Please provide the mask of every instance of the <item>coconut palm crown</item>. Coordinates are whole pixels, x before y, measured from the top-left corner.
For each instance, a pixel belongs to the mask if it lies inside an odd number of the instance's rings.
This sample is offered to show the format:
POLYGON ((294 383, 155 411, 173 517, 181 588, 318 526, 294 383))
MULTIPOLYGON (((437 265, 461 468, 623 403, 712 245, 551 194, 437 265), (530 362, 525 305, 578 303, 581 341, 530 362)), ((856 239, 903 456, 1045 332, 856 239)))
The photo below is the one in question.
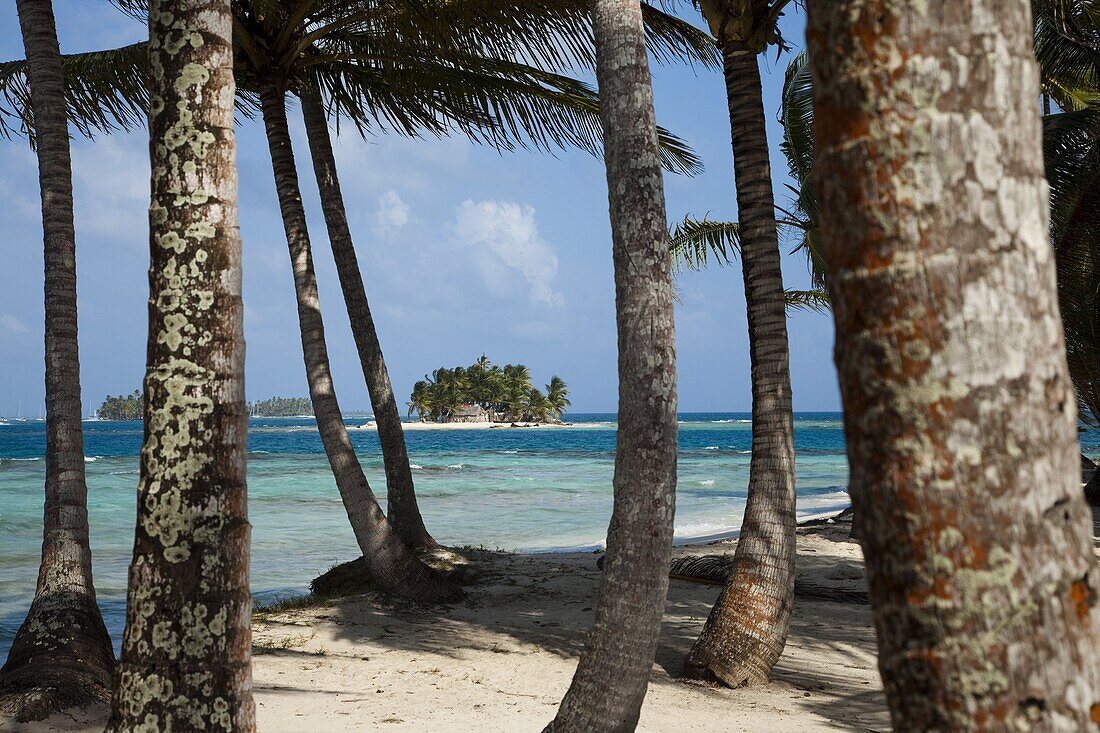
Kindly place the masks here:
MULTIPOLYGON (((233 3, 238 109, 245 117, 257 116, 259 89, 267 83, 296 94, 312 83, 322 92, 328 113, 338 122, 350 122, 361 132, 397 132, 408 136, 462 134, 505 151, 522 146, 545 150, 574 147, 599 155, 602 140, 598 97, 590 85, 565 74, 594 64, 586 3, 573 0, 509 3, 471 0, 385 3, 372 1, 299 0, 240 0, 233 3)), ((64 58, 70 119, 82 135, 132 128, 144 120, 148 101, 146 44, 140 43, 116 49, 69 55, 64 58)), ((659 62, 685 61, 711 67, 719 63, 710 36, 688 23, 646 5, 645 13, 651 51, 659 62)), ((9 137, 33 134, 23 60, 0 63, 0 134, 9 137)), ((691 174, 701 171, 700 160, 681 139, 661 129, 663 160, 669 170, 691 174)), ((146 20, 148 0, 111 0, 137 19, 146 20)))

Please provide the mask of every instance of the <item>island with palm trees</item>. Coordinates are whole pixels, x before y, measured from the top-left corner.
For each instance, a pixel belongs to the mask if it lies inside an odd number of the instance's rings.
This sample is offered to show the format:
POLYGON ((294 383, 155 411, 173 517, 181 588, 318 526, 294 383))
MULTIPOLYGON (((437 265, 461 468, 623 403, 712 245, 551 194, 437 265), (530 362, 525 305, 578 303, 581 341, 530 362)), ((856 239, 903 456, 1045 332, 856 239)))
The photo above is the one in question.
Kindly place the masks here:
POLYGON ((530 368, 522 364, 495 365, 487 356, 483 355, 469 366, 441 367, 415 383, 408 404, 408 416, 418 416, 420 423, 467 424, 563 424, 562 417, 570 405, 567 383, 557 375, 552 376, 544 391, 533 385, 530 368))

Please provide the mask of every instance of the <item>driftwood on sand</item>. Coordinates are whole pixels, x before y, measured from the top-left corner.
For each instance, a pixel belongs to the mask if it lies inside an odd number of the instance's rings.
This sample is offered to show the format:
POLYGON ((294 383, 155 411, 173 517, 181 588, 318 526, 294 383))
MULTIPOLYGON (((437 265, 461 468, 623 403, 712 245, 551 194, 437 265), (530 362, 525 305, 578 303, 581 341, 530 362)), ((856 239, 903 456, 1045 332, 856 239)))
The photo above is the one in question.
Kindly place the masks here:
MULTIPOLYGON (((689 555, 674 559, 670 564, 669 578, 706 584, 721 585, 725 584, 733 565, 734 554, 689 555)), ((828 576, 822 580, 842 581, 836 585, 814 582, 802 576, 796 577, 795 586, 795 596, 843 603, 868 604, 867 589, 861 582, 860 587, 851 587, 851 581, 862 580, 862 571, 853 572, 839 576, 828 576)), ((605 558, 601 556, 597 562, 597 567, 602 570, 605 558)), ((848 569, 838 568, 844 572, 848 569)))

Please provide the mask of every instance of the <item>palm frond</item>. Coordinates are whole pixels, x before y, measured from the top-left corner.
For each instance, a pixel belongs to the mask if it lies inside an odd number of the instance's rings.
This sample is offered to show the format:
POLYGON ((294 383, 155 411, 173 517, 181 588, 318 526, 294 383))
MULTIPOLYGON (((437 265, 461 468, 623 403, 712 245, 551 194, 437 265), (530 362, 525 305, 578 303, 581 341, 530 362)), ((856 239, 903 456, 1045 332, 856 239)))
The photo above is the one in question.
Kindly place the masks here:
POLYGON ((695 219, 687 216, 669 230, 669 251, 674 272, 679 273, 685 269, 696 270, 706 268, 712 259, 721 266, 731 263, 740 251, 739 228, 738 223, 715 221, 707 218, 695 219))
POLYGON ((808 290, 786 289, 784 293, 785 305, 788 313, 798 311, 810 311, 825 314, 830 313, 832 308, 830 298, 827 291, 817 288, 808 290))
POLYGON ((698 62, 705 68, 722 69, 722 57, 712 36, 708 33, 685 21, 662 11, 643 1, 642 6, 648 49, 658 63, 665 64, 688 62, 698 62))
POLYGON ((810 180, 814 151, 812 82, 807 55, 803 52, 794 57, 787 67, 782 90, 780 119, 783 129, 783 139, 780 146, 787 160, 791 177, 801 185, 810 180))
MULTIPOLYGON (((416 55, 407 51, 397 63, 373 64, 357 60, 330 61, 312 68, 310 74, 336 120, 347 119, 362 133, 388 130, 411 136, 426 134, 443 135, 455 129, 477 141, 507 150, 522 147, 550 150, 575 147, 599 156, 603 148, 598 96, 590 86, 578 80, 513 61, 478 57, 440 59, 433 54, 416 55)), ((702 170, 701 161, 685 142, 663 129, 658 129, 664 165, 670 171, 692 175, 702 170)))
POLYGON ((818 224, 819 218, 818 199, 814 188, 812 172, 814 153, 812 85, 807 56, 803 53, 796 56, 787 67, 782 93, 780 120, 783 127, 783 139, 779 147, 788 161, 789 174, 799 185, 791 188, 794 195, 793 205, 794 211, 788 216, 787 228, 798 233, 799 239, 792 252, 804 252, 814 287, 822 290, 825 285, 825 262, 823 257, 821 233, 818 224))
MULTIPOLYGON (((144 123, 149 97, 146 80, 148 55, 145 43, 137 43, 115 49, 63 55, 62 60, 69 121, 80 134, 91 138, 96 132, 106 133, 118 129, 129 130, 144 123)), ((34 128, 25 59, 0 63, 0 135, 10 139, 14 137, 33 137, 34 128)))
POLYGON ((1044 120, 1044 158, 1050 187, 1051 237, 1055 252, 1060 310, 1062 317, 1070 372, 1078 395, 1082 414, 1090 414, 1094 422, 1100 420, 1100 107, 1094 106, 1085 109, 1046 116, 1044 120))
MULTIPOLYGON (((389 18, 402 37, 420 42, 430 39, 437 43, 443 39, 466 52, 513 58, 550 70, 593 68, 595 64, 588 0, 404 0, 389 18)), ((707 68, 721 68, 721 56, 712 38, 707 32, 644 1, 641 5, 648 49, 658 64, 698 63, 707 68)))
POLYGON ((1062 109, 1071 111, 1081 109, 1097 99, 1097 94, 1100 89, 1100 49, 1097 28, 1084 28, 1055 20, 1039 13, 1036 18, 1034 47, 1042 78, 1044 88, 1058 103, 1062 109))

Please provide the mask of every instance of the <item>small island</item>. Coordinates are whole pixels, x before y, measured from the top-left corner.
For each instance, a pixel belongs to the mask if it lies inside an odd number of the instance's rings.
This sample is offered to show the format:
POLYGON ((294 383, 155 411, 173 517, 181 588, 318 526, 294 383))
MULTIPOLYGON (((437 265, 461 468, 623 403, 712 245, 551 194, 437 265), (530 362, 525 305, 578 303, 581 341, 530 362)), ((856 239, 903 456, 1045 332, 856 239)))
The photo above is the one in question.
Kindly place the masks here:
POLYGON ((558 376, 552 376, 544 391, 533 385, 530 368, 522 364, 495 365, 484 355, 471 365, 451 368, 441 367, 415 383, 408 404, 408 416, 416 414, 421 422, 458 423, 561 423, 562 416, 570 405, 567 383, 558 376))
POLYGON ((139 420, 143 419, 143 397, 139 389, 127 396, 121 395, 112 397, 108 394, 94 415, 99 419, 104 420, 122 421, 139 420))
MULTIPOLYGON (((313 415, 312 401, 307 397, 272 397, 265 400, 248 403, 249 415, 253 417, 301 417, 313 415)), ((123 421, 143 419, 143 397, 138 389, 129 395, 107 396, 95 413, 95 417, 101 420, 123 421)))
POLYGON ((253 417, 313 417, 313 406, 309 397, 272 397, 265 400, 249 403, 249 414, 253 417))

